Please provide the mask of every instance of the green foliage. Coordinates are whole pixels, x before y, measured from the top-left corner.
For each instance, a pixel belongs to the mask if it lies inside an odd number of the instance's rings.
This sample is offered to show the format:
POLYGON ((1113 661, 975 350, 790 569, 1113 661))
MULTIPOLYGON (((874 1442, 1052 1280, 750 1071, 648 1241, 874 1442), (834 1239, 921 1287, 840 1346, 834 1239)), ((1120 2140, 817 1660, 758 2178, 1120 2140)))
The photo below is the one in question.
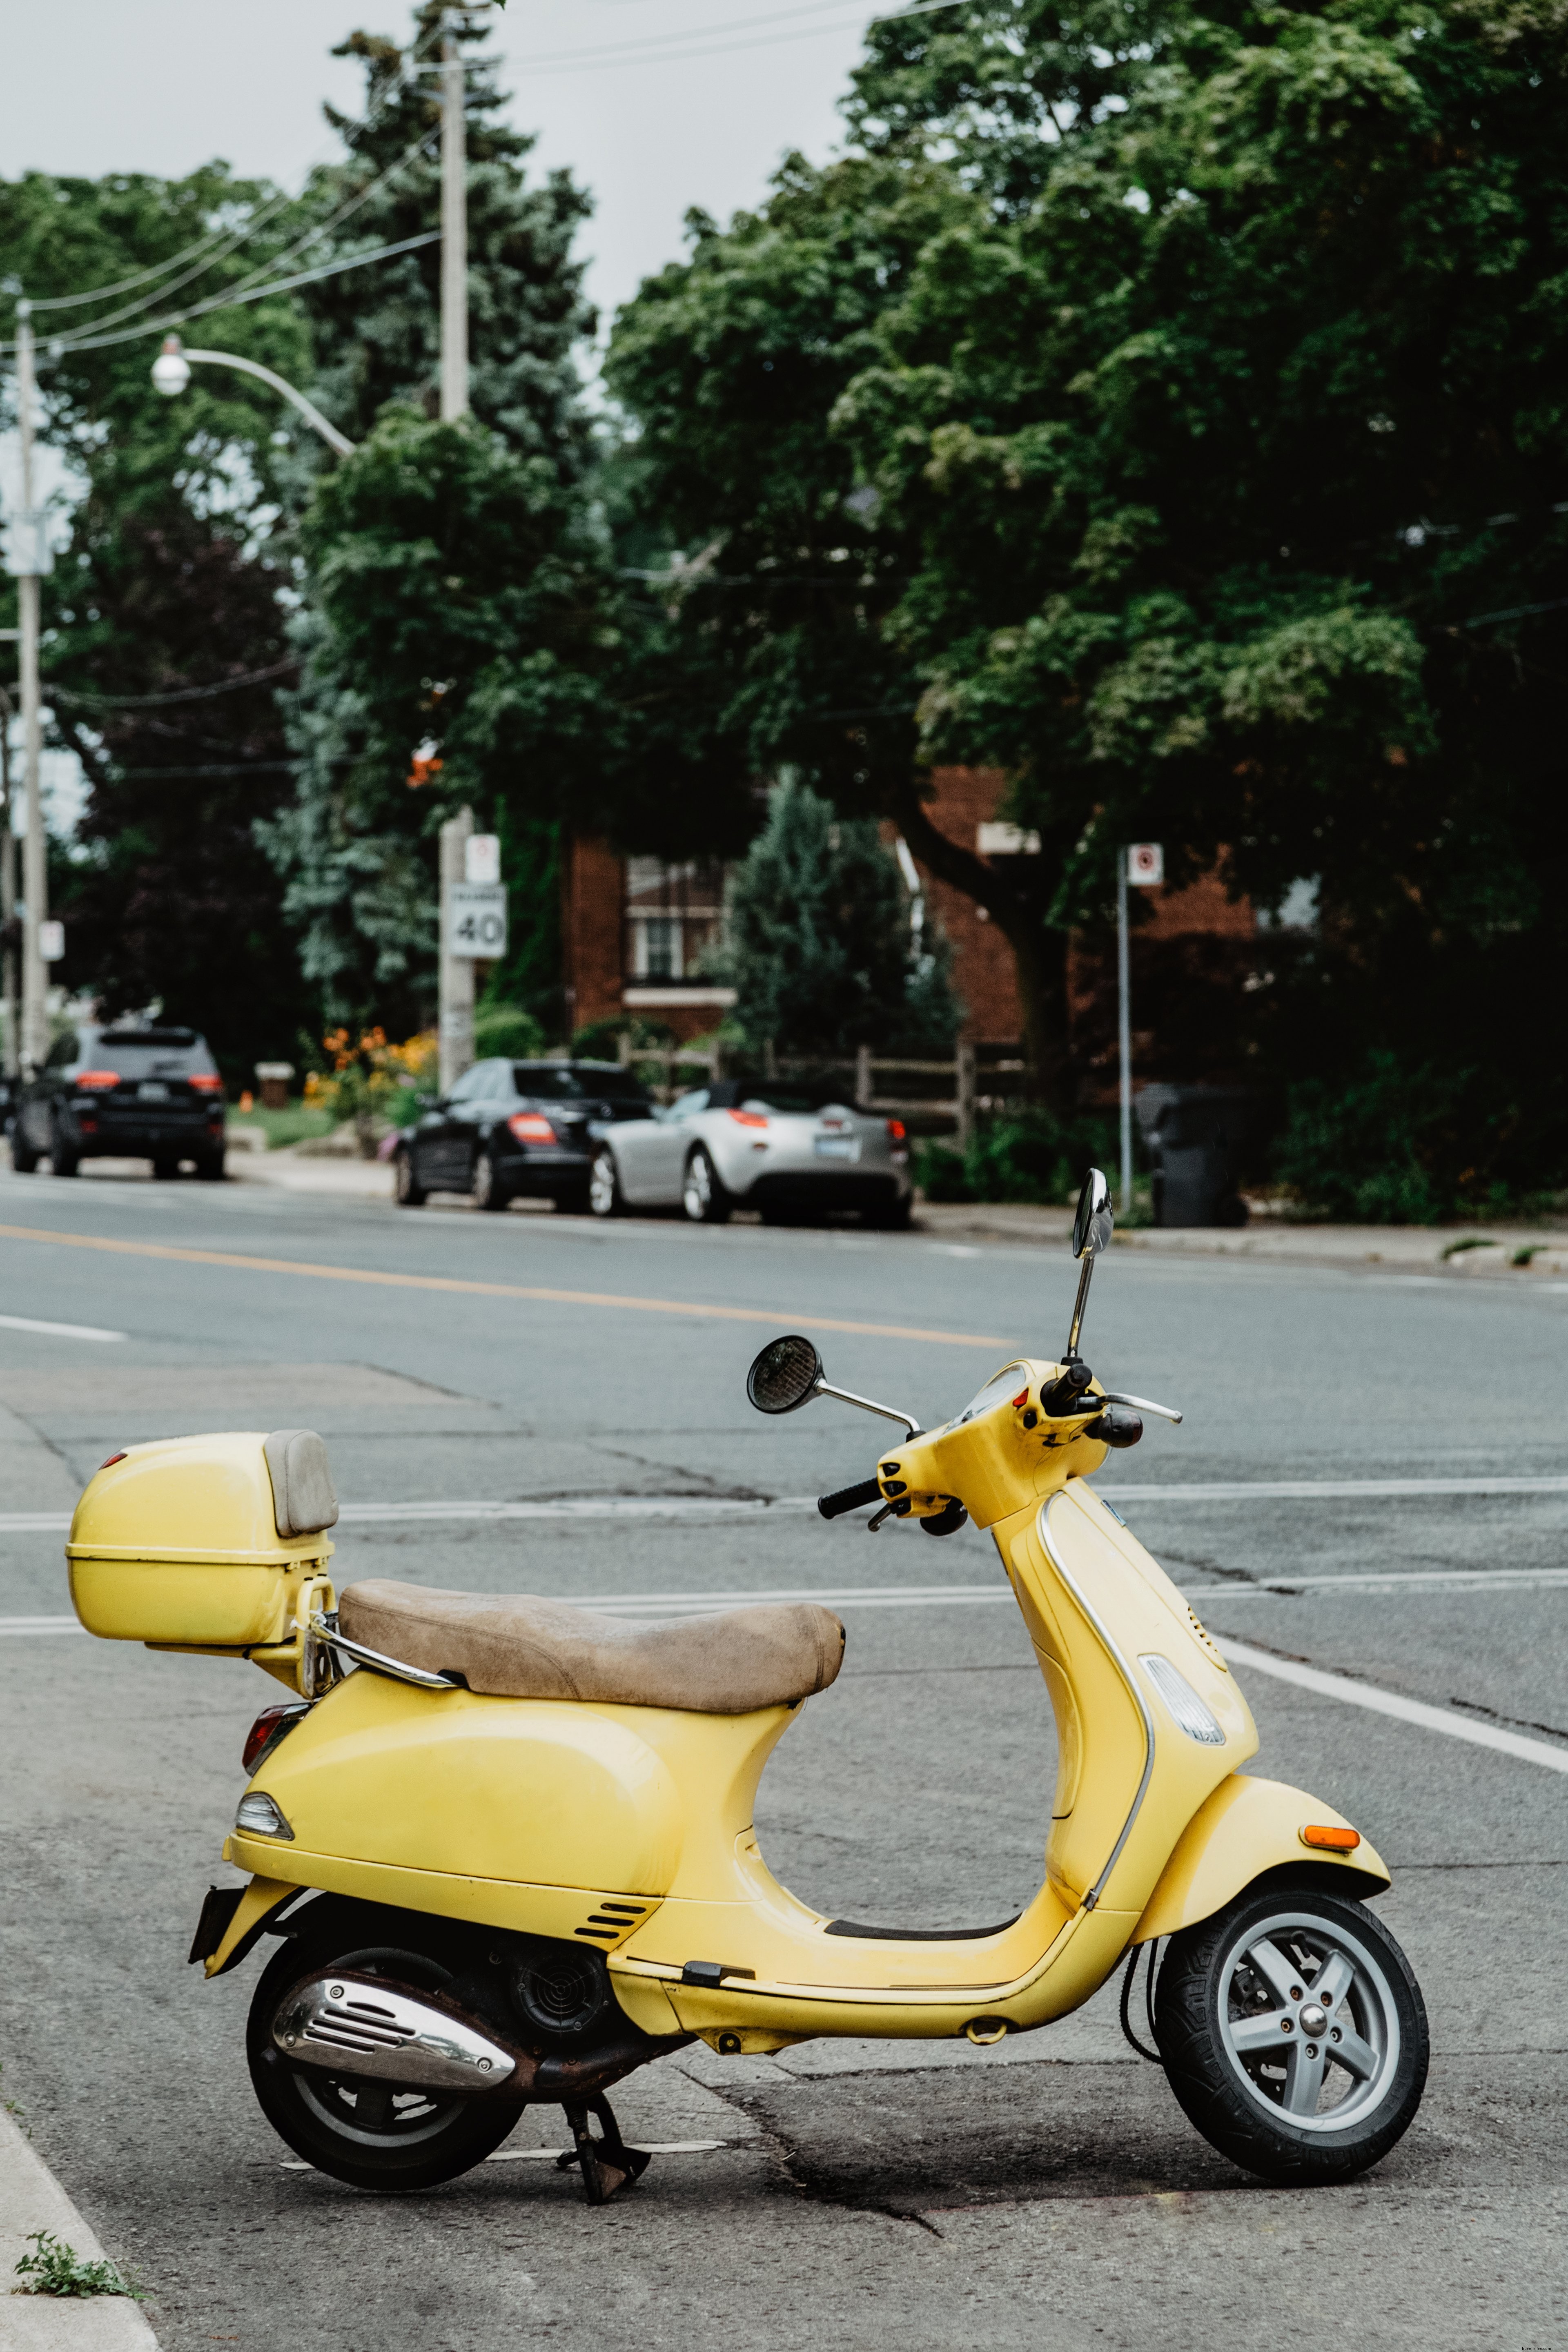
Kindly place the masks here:
POLYGON ((898 866, 870 821, 837 820, 829 804, 803 783, 790 782, 773 791, 767 823, 734 877, 728 908, 727 945, 714 967, 737 991, 734 1023, 754 1050, 768 1041, 792 1054, 840 1054, 868 1044, 893 1053, 950 1050, 957 1024, 942 952, 919 955, 911 938, 909 904, 898 866))
POLYGON ((21 2256, 14 2268, 24 2283, 12 2293, 66 2298, 107 2295, 142 2299, 140 2290, 128 2284, 115 2266, 105 2261, 87 2261, 50 2231, 40 2230, 28 2233, 26 2242, 35 2251, 21 2256))
POLYGON ((1289 1088, 1285 1128, 1276 1149, 1276 1171, 1310 1210, 1344 1223, 1431 1224, 1457 1215, 1501 1213, 1526 1204, 1514 1186, 1486 1165, 1495 1150, 1482 1072, 1434 1066, 1405 1067, 1389 1052, 1374 1051, 1347 1081, 1305 1080, 1289 1088))
POLYGON ((1087 1114, 1064 1121, 1040 1108, 978 1122, 971 1145, 962 1153, 952 1144, 939 1140, 916 1143, 912 1156, 914 1178, 929 1200, 938 1202, 1011 1202, 1063 1205, 1075 1202, 1089 1165, 1110 1166, 1116 1144, 1112 1121, 1087 1114))
POLYGON ((545 1034, 531 1013, 518 1006, 488 1002, 476 1012, 475 1025, 476 1058, 508 1056, 521 1059, 538 1058, 546 1049, 545 1034))

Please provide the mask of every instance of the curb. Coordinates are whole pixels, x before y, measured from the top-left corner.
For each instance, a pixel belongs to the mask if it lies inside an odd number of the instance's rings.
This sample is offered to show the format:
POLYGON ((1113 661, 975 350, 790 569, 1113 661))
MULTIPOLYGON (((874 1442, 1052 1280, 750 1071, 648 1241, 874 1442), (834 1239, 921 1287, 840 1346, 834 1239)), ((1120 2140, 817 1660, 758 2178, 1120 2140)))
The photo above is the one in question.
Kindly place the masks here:
POLYGON ((157 2352, 156 2338, 139 2305, 122 2296, 61 2298, 11 2294, 16 2263, 26 2252, 30 2231, 47 2230, 86 2260, 103 2260, 103 2249, 67 2194, 7 2113, 0 2109, 0 2340, 9 2352, 157 2352))

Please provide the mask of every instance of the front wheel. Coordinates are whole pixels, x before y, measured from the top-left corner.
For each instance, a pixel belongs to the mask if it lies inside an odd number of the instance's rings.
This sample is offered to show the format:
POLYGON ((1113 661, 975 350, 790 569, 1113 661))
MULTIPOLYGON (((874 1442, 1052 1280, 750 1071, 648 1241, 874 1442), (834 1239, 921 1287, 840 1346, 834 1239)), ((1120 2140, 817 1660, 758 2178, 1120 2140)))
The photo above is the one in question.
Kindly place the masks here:
POLYGON ((592 1214, 602 1219, 623 1214, 626 1205, 614 1150, 605 1143, 595 1153, 590 1167, 587 1194, 587 1204, 592 1214))
POLYGON ((317 2168, 362 2189, 408 2191, 433 2188, 481 2162, 513 2129, 525 2103, 498 2091, 471 2100, 292 2063, 272 2042, 272 2023, 287 1994, 304 1978, 332 1968, 386 1977, 402 1985, 438 1991, 449 1984, 459 1960, 455 1939, 443 1923, 404 1912, 376 1910, 329 1897, 311 1903, 300 1917, 299 1933, 285 1941, 258 1982, 247 2027, 247 2052, 254 2087, 264 2113, 288 2146, 317 2168))
POLYGON ((13 1129, 10 1140, 11 1160, 14 1172, 24 1174, 36 1172, 40 1154, 24 1139, 19 1119, 13 1129))
POLYGON ((426 1189, 416 1180, 412 1152, 406 1148, 402 1148, 395 1154, 394 1164, 394 1197, 398 1205, 412 1208, 423 1205, 426 1198, 426 1189))
POLYGON ((697 1145, 687 1161, 680 1204, 689 1222, 720 1224, 727 1221, 734 1205, 704 1146, 697 1145))
POLYGON ((1250 1889, 1221 1913, 1173 1936, 1160 1969, 1155 1999, 1155 2038, 1172 2088, 1189 2118, 1211 2144, 1243 2168, 1283 2185, 1316 2185, 1348 2180, 1377 2162, 1404 2136, 1421 2102, 1429 2060, 1429 2034, 1420 1990, 1399 1945, 1363 1905, 1300 1880, 1250 1889))

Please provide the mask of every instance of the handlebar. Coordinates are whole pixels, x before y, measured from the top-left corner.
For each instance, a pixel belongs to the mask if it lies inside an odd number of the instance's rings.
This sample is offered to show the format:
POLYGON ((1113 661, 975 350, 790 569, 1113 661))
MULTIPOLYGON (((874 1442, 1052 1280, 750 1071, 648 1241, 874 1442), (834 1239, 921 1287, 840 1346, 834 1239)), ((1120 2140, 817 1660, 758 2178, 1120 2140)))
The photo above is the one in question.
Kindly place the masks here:
POLYGON ((879 1503, 883 1499, 880 1486, 875 1477, 818 1498, 819 1514, 826 1519, 832 1519, 858 1509, 879 1503))

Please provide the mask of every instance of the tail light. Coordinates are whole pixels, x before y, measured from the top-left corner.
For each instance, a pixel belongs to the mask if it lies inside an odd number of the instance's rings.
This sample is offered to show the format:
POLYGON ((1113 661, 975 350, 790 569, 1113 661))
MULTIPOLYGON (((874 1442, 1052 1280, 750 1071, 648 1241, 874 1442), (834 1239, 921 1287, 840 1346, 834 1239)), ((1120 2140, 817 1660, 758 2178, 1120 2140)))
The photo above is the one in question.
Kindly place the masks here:
POLYGON ((195 1074, 188 1076, 187 1083, 194 1091, 205 1094, 221 1094, 224 1083, 220 1076, 213 1074, 195 1074))
POLYGON ((111 1070, 89 1070, 79 1073, 73 1082, 78 1091, 104 1092, 113 1089, 121 1083, 121 1074, 111 1070))
POLYGON ((889 1118, 885 1122, 887 1134, 891 1140, 897 1142, 904 1141, 906 1136, 906 1129, 902 1121, 896 1118, 889 1118))
POLYGON ((727 1114, 734 1122, 743 1127, 766 1129, 770 1122, 766 1116, 731 1108, 727 1114))
POLYGON ((307 1703, 277 1704, 265 1709, 253 1723, 245 1741, 242 1757, 243 1768, 248 1777, 258 1769, 263 1759, 278 1742, 310 1710, 307 1703))
POLYGON ((536 1112, 525 1112, 512 1115, 507 1121, 509 1130, 518 1141, 524 1143, 553 1143, 558 1140, 556 1130, 548 1118, 536 1112))

